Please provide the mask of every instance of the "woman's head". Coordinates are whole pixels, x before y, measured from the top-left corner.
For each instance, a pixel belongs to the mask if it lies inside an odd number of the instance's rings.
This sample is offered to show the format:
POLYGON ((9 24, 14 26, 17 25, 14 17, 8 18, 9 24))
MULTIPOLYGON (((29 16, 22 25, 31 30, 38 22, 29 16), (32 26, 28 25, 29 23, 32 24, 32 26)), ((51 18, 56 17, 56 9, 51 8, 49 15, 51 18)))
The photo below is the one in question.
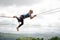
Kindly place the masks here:
POLYGON ((29 13, 33 13, 33 10, 29 10, 29 13))

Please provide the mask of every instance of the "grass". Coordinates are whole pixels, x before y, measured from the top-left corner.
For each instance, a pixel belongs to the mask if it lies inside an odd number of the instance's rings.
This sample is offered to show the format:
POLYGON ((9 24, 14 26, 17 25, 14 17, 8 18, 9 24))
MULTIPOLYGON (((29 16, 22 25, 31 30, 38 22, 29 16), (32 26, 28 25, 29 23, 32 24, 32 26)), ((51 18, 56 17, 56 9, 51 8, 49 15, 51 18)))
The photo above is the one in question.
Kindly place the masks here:
MULTIPOLYGON (((15 40, 44 40, 44 38, 39 38, 27 37, 21 37, 23 38, 18 38, 15 40)), ((60 40, 60 38, 56 36, 55 37, 51 37, 50 39, 47 40, 60 40)))

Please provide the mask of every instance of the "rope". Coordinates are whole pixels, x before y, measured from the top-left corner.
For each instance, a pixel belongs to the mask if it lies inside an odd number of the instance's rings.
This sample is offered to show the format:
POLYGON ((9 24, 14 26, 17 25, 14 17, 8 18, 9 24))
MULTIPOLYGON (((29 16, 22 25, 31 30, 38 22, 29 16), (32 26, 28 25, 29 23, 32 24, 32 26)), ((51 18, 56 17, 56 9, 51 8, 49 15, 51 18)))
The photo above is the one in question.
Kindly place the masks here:
POLYGON ((0 16, 1 17, 12 18, 14 17, 4 16, 0 16))
MULTIPOLYGON (((53 9, 46 11, 36 14, 37 15, 42 14, 46 14, 44 13, 49 14, 60 11, 60 8, 56 8, 54 9, 53 9)), ((1 17, 12 18, 14 17, 4 16, 0 16, 1 17)))
POLYGON ((60 11, 60 8, 56 8, 54 9, 53 9, 46 11, 36 14, 37 15, 42 14, 46 14, 44 13, 49 14, 60 11))

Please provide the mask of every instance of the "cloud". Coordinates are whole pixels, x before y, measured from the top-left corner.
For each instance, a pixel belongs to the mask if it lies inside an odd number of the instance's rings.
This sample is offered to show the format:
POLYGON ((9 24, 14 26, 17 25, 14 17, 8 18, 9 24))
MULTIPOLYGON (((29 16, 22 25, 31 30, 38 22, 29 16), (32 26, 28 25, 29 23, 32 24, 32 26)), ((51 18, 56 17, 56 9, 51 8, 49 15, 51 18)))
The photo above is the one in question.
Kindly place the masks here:
POLYGON ((20 5, 18 6, 23 5, 32 5, 32 4, 40 2, 40 0, 0 0, 0 6, 4 6, 15 5, 20 5))
POLYGON ((11 19, 5 18, 0 18, 0 25, 13 25, 13 23, 11 19))

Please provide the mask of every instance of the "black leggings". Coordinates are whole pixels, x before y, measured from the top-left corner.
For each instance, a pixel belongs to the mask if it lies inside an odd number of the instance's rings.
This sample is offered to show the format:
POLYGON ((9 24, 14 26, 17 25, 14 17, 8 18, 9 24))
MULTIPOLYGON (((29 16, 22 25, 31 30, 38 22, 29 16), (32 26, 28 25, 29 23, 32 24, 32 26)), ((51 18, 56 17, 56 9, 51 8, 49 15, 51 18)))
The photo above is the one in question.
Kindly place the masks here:
POLYGON ((17 17, 16 17, 19 23, 20 21, 21 23, 21 25, 20 23, 18 27, 21 27, 24 23, 24 16, 22 14, 19 18, 17 17))

